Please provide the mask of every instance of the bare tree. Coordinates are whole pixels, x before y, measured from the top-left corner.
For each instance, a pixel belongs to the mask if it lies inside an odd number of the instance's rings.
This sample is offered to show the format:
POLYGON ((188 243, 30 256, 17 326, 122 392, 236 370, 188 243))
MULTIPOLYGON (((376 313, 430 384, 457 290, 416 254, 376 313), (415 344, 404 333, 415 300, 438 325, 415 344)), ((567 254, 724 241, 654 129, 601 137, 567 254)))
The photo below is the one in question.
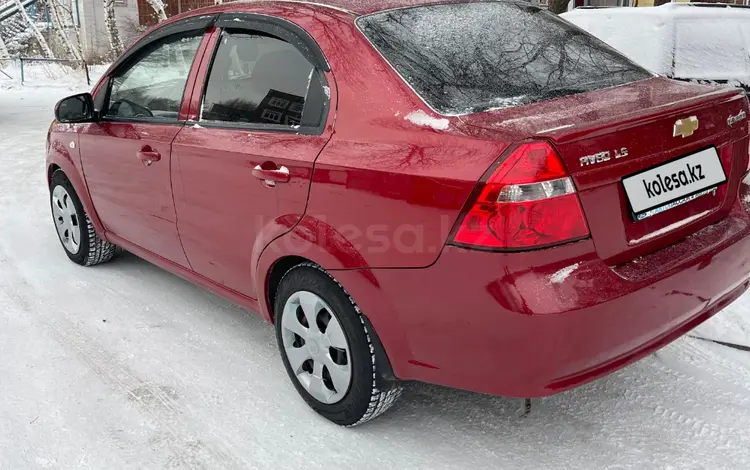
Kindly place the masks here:
POLYGON ((549 0, 548 5, 548 10, 553 13, 560 14, 568 10, 569 0, 549 0))
POLYGON ((67 7, 62 7, 62 15, 67 17, 69 22, 72 26, 75 34, 77 50, 81 57, 81 60, 83 60, 83 54, 82 43, 80 33, 80 25, 74 16, 73 7, 69 2, 67 7))
POLYGON ((36 26, 36 22, 31 19, 22 4, 20 0, 14 0, 18 10, 21 15, 23 19, 27 24, 31 32, 36 39, 40 46, 42 50, 44 55, 49 58, 53 58, 54 56, 47 42, 39 30, 36 26))
POLYGON ((118 57, 123 51, 123 45, 119 35, 119 33, 116 22, 114 3, 114 0, 103 0, 105 25, 107 30, 109 39, 111 56, 118 57))
POLYGON ((158 22, 161 22, 167 19, 164 2, 161 0, 146 0, 150 6, 154 11, 157 17, 158 22))
POLYGON ((82 54, 80 48, 80 44, 76 45, 74 44, 69 35, 69 30, 75 28, 75 25, 70 22, 71 16, 64 11, 64 7, 59 4, 59 0, 48 0, 46 2, 52 16, 52 23, 58 37, 68 50, 71 58, 77 61, 82 61, 82 54))
POLYGON ((2 36, 0 36, 0 63, 10 58, 10 55, 6 45, 5 44, 2 38, 2 36))

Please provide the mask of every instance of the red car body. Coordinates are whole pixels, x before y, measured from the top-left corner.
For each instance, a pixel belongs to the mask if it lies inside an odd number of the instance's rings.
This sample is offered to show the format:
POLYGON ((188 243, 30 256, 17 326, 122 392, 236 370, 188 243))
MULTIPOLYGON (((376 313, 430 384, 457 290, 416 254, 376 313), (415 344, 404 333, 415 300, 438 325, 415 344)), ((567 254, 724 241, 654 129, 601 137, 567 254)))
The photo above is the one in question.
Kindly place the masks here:
MULTIPOLYGON (((745 201, 750 200, 747 122, 728 126, 727 117, 750 112, 743 91, 713 88, 656 77, 625 85, 502 110, 459 116, 441 116, 432 111, 371 45, 354 23, 358 15, 420 2, 338 0, 331 6, 297 2, 230 3, 178 16, 158 26, 156 30, 187 19, 226 12, 247 12, 283 18, 310 33, 329 63, 330 111, 321 135, 279 134, 195 126, 219 28, 207 28, 190 72, 180 110, 181 126, 119 122, 53 124, 49 135, 48 174, 59 167, 69 176, 100 237, 273 321, 272 299, 281 274, 301 260, 310 260, 327 270, 358 303, 383 346, 395 377, 508 396, 535 397, 564 391, 619 369, 679 337, 732 302, 748 288, 750 275, 750 216, 745 201), (496 252, 455 246, 455 229, 494 165, 522 142, 546 142, 560 157, 575 185, 590 236, 550 248, 496 252), (728 179, 715 193, 637 222, 630 216, 621 178, 714 145, 728 179), (252 174, 256 166, 289 168, 289 183, 269 187, 252 174), (580 166, 582 156, 627 147, 629 157, 594 166, 580 166), (696 115, 702 127, 686 139, 673 136, 675 121, 696 115), (403 118, 418 110, 441 125, 423 125, 403 118), (142 152, 158 152, 162 158, 145 167, 142 152)), ((93 90, 94 98, 106 88, 109 71, 93 90)))

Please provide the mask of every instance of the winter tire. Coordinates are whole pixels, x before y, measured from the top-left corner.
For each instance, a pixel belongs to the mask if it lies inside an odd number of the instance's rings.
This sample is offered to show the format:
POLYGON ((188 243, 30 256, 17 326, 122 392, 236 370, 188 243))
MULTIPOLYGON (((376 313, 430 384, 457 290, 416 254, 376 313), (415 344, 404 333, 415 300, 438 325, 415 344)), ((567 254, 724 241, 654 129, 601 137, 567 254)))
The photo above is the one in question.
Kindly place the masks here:
POLYGON ((279 284, 274 303, 276 335, 284 365, 296 389, 311 408, 330 421, 343 426, 355 426, 375 418, 387 410, 401 395, 401 385, 393 381, 381 383, 377 379, 383 366, 376 362, 376 347, 360 310, 348 293, 330 275, 315 264, 305 263, 293 268, 285 274, 279 284))
POLYGON ((62 170, 57 170, 52 175, 50 187, 50 200, 53 219, 60 241, 69 259, 82 266, 91 266, 110 261, 114 255, 116 247, 98 236, 72 185, 62 170))

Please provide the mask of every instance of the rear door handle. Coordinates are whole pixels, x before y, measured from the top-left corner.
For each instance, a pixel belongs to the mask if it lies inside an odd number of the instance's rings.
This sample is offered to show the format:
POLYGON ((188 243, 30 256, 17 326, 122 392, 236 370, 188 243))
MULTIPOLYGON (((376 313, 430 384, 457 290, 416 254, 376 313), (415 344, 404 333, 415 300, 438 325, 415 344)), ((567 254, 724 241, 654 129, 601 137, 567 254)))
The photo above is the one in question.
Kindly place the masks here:
POLYGON ((264 181, 268 186, 273 187, 277 183, 286 183, 290 181, 290 173, 287 167, 282 166, 277 169, 264 169, 258 164, 252 171, 253 176, 264 181))
POLYGON ((147 147, 136 153, 136 155, 145 165, 149 166, 156 161, 160 161, 161 157, 159 152, 151 149, 150 147, 147 147))

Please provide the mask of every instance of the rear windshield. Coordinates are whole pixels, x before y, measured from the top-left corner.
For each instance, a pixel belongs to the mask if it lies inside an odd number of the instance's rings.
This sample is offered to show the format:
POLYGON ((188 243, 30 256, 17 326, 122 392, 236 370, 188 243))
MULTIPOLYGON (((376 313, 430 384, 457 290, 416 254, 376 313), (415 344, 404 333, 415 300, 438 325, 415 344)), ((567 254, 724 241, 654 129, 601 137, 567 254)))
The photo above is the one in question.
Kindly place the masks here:
POLYGON ((361 17, 357 21, 358 27, 399 73, 432 108, 444 115, 460 115, 516 106, 619 85, 649 78, 651 74, 628 60, 591 35, 585 33, 552 14, 533 6, 511 2, 479 2, 415 7, 392 10, 361 17))

